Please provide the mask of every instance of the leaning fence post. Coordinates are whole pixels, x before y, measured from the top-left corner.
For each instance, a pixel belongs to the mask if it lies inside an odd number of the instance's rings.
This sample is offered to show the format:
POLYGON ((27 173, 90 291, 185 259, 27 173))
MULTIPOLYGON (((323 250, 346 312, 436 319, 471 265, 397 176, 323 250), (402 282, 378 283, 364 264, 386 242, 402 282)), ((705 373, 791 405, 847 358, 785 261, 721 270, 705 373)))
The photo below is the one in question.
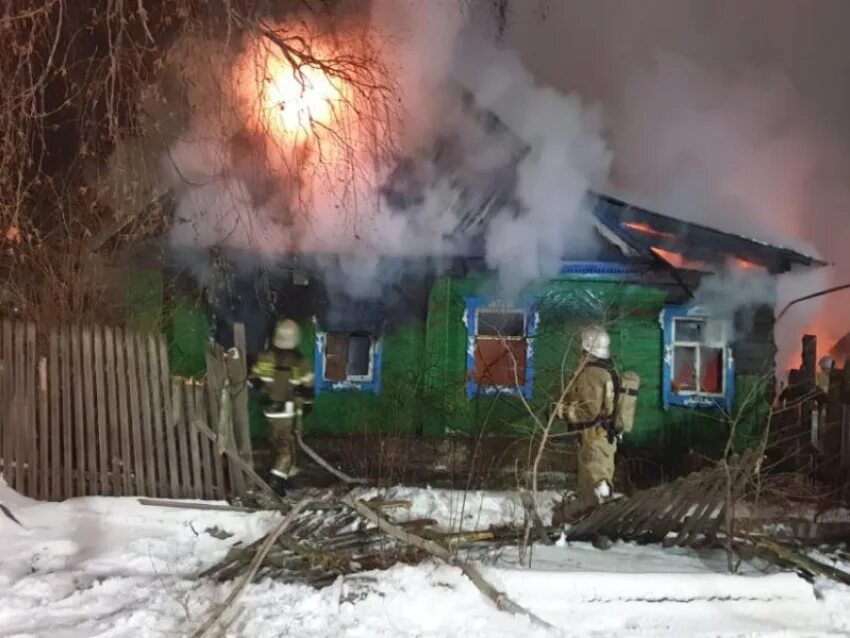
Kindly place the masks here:
POLYGON ((240 457, 248 464, 253 464, 249 420, 247 382, 248 378, 247 359, 247 347, 244 323, 235 323, 234 328, 234 347, 236 352, 226 358, 226 362, 232 395, 232 410, 235 440, 240 457))

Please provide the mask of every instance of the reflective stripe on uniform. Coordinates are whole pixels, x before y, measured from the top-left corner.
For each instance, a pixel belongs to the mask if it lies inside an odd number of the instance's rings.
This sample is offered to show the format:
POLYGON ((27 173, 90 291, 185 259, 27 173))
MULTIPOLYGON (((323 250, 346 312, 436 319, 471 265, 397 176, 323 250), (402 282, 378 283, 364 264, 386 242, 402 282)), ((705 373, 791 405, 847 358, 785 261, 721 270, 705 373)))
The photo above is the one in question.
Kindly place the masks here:
POLYGON ((278 412, 264 411, 264 416, 271 418, 287 418, 296 416, 295 410, 285 410, 278 412))

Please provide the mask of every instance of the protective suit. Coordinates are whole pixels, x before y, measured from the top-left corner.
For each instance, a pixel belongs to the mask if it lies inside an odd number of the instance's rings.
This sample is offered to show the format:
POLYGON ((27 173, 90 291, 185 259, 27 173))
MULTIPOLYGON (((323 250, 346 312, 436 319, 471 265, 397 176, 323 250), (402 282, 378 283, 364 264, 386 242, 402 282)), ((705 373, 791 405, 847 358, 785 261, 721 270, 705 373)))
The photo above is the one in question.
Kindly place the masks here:
POLYGON ((612 498, 617 442, 621 435, 617 427, 616 412, 619 389, 619 379, 610 358, 610 337, 602 327, 591 327, 582 332, 583 357, 578 374, 565 395, 563 404, 558 405, 559 416, 566 420, 571 430, 579 430, 578 473, 578 499, 565 506, 556 517, 555 524, 588 510, 612 498))
POLYGON ((302 417, 311 408, 314 395, 314 376, 298 350, 300 343, 300 329, 295 322, 287 319, 279 322, 276 326, 271 348, 261 353, 252 370, 252 377, 259 379, 263 384, 266 401, 264 413, 270 427, 272 448, 274 456, 271 474, 280 481, 286 481, 297 473, 296 456, 297 442, 295 433, 300 431, 302 417))

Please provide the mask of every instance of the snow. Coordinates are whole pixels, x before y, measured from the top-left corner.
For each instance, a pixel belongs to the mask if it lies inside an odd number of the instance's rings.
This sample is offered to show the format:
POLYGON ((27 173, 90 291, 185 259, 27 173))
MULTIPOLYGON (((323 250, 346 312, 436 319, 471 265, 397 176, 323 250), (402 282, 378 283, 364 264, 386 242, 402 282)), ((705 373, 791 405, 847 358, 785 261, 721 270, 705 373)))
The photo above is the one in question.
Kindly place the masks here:
MULTIPOLYGON (((418 519, 434 519, 442 531, 473 531, 524 523, 525 511, 517 492, 472 490, 468 491, 397 486, 386 489, 365 489, 357 492, 357 496, 366 500, 377 497, 387 500, 404 500, 412 502, 410 509, 393 509, 386 513, 397 522, 418 519)), ((545 525, 551 521, 551 512, 554 504, 561 501, 563 495, 556 491, 542 491, 537 493, 537 504, 545 525)))
MULTIPOLYGON (((813 636, 850 634, 850 588, 825 580, 812 585, 790 573, 763 574, 746 565, 739 576, 726 574, 723 552, 695 552, 617 543, 606 553, 582 542, 534 548, 531 569, 520 567, 516 547, 478 554, 486 577, 502 591, 559 629, 550 632, 527 619, 498 610, 456 568, 433 562, 346 577, 324 590, 266 580, 246 587, 228 636, 371 637, 500 637, 547 638, 551 636, 813 636)), ((59 503, 41 503, 23 498, 0 483, 0 502, 9 507, 24 528, 0 515, 0 632, 1 636, 185 636, 197 629, 234 586, 196 578, 196 574, 221 559, 232 545, 252 543, 280 519, 277 514, 209 511, 142 506, 135 499, 81 498, 59 503)), ((460 492, 400 487, 381 493, 386 498, 410 498, 411 511, 395 510, 396 516, 436 518, 445 529, 475 529, 523 519, 524 514, 516 493, 460 492)), ((551 493, 541 498, 550 503, 557 497, 551 493)))

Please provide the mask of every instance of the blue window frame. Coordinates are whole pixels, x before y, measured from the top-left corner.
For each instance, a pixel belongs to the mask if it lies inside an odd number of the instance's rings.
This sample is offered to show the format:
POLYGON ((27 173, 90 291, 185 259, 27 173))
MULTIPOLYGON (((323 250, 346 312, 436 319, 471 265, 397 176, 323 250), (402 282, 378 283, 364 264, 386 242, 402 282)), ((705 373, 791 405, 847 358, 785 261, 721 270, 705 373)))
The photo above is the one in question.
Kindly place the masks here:
POLYGON ((665 409, 671 406, 710 409, 721 409, 731 412, 734 404, 734 364, 728 322, 714 318, 703 308, 695 306, 668 306, 661 312, 664 339, 663 378, 663 404, 665 409))
POLYGON ((509 305, 493 302, 479 296, 464 297, 466 307, 464 321, 467 327, 467 373, 466 394, 469 399, 479 395, 521 394, 528 399, 532 397, 534 373, 534 343, 539 317, 532 299, 509 305))
POLYGON ((382 365, 383 344, 381 337, 365 332, 327 332, 317 331, 315 343, 314 372, 316 380, 316 393, 327 392, 364 392, 380 394, 382 365))

